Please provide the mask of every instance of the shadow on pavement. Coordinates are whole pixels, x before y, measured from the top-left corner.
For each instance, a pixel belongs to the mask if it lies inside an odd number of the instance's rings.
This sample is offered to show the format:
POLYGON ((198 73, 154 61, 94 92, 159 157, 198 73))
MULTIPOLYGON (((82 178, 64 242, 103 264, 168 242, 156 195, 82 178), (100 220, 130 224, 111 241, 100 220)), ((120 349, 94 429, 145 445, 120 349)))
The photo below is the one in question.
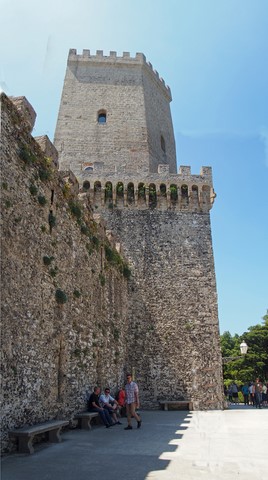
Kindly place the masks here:
POLYGON ((180 441, 191 420, 191 412, 181 411, 143 411, 142 416, 142 427, 138 429, 133 425, 133 430, 125 431, 126 419, 121 419, 125 424, 107 429, 102 426, 93 427, 91 431, 75 429, 63 432, 62 437, 63 441, 59 444, 41 444, 35 447, 34 455, 18 454, 13 454, 2 459, 2 480, 91 480, 101 480, 106 477, 110 480, 126 479, 131 480, 144 480, 150 471, 163 470, 168 466, 170 460, 160 459, 168 452, 174 452, 178 447, 180 441))

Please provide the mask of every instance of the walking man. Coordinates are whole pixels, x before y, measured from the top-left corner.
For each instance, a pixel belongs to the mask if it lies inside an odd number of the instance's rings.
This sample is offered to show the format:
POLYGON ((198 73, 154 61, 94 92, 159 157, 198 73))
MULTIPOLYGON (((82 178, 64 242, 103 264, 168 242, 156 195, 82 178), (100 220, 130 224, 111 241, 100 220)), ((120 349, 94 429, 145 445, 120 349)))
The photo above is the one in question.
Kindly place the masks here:
POLYGON ((139 408, 140 404, 139 403, 139 392, 137 384, 133 381, 132 380, 132 376, 131 374, 127 374, 127 383, 125 387, 126 399, 126 409, 128 425, 125 429, 126 430, 132 430, 131 419, 133 417, 136 419, 137 423, 137 428, 141 428, 141 418, 136 412, 136 408, 139 408))

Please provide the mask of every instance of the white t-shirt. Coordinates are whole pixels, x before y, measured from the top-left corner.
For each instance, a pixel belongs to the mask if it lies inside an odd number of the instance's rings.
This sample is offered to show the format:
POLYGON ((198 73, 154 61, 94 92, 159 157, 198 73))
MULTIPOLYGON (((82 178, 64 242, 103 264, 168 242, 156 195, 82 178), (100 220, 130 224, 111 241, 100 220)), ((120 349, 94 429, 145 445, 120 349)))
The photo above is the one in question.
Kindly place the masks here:
POLYGON ((100 401, 100 404, 103 408, 104 404, 110 403, 115 401, 115 400, 110 394, 106 395, 105 394, 101 394, 99 401, 100 401))

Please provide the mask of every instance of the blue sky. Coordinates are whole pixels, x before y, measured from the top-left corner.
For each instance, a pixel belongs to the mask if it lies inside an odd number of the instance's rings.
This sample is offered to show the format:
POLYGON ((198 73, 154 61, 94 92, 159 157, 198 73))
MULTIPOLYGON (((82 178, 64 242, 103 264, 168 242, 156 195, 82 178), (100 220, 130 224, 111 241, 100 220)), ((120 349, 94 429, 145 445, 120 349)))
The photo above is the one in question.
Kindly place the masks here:
POLYGON ((212 230, 218 293, 220 330, 242 334, 250 326, 260 322, 268 307, 268 257, 267 253, 268 235, 268 58, 268 0, 151 0, 45 0, 0 0, 0 86, 9 95, 27 97, 37 112, 37 118, 34 135, 46 134, 53 139, 69 48, 76 48, 79 54, 83 49, 102 50, 107 56, 112 49, 118 52, 129 51, 132 56, 142 51, 171 88, 173 99, 171 106, 177 150, 177 165, 191 165, 193 173, 199 173, 201 166, 211 165, 213 169, 214 185, 217 196, 211 215, 212 230))

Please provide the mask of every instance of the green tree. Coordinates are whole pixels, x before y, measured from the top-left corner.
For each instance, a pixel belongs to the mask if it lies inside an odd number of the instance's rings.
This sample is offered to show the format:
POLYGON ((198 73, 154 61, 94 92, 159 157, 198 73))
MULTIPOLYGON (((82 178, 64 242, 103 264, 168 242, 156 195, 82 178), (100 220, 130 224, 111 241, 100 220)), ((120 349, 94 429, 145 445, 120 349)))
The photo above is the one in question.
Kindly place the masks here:
POLYGON ((259 324, 249 327, 247 332, 245 332, 240 336, 236 334, 233 336, 228 332, 224 332, 221 336, 221 341, 222 355, 225 360, 223 369, 224 373, 224 383, 227 385, 233 381, 240 383, 243 383, 254 380, 256 377, 260 377, 264 381, 268 381, 268 310, 266 314, 263 318, 263 324, 259 324), (248 346, 248 354, 241 356, 240 351, 240 343, 244 340, 248 346), (234 357, 234 360, 225 362, 228 357, 234 357))

